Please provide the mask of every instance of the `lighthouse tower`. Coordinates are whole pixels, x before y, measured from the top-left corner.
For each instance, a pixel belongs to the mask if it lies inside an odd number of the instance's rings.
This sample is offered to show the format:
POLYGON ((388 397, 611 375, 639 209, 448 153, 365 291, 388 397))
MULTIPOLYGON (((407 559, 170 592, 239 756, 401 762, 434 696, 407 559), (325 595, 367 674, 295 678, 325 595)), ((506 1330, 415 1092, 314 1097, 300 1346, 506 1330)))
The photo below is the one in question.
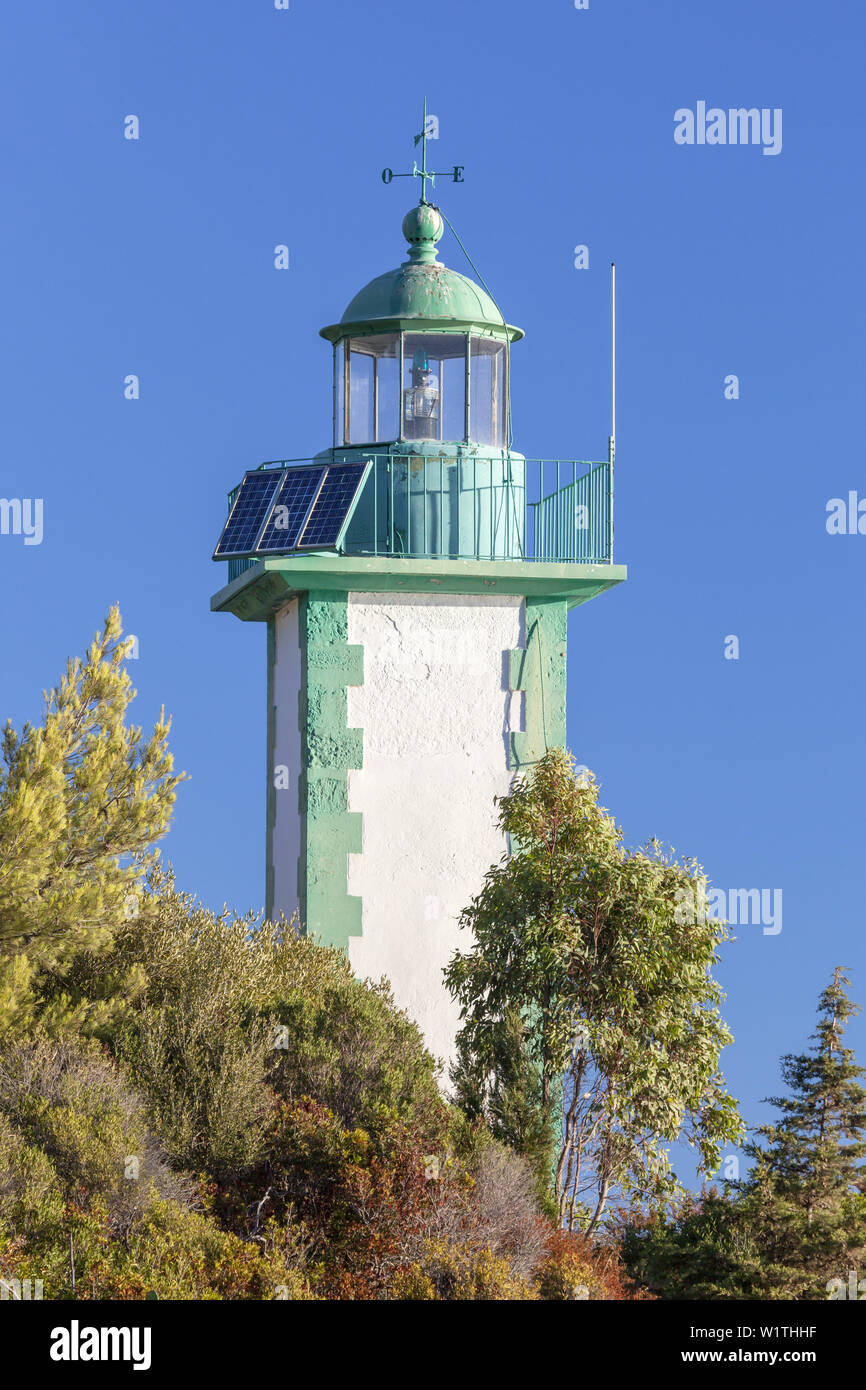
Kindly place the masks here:
POLYGON ((512 447, 509 401, 513 345, 522 337, 482 287, 438 261, 444 218, 429 200, 425 141, 420 203, 402 221, 407 247, 402 265, 370 281, 321 335, 332 347, 333 415, 331 444, 312 459, 270 462, 248 471, 229 495, 229 513, 213 559, 228 562, 228 583, 212 598, 212 609, 267 626, 267 912, 297 914, 305 932, 347 951, 356 976, 390 979, 397 1003, 417 1021, 434 1055, 450 1058, 459 1015, 442 982, 442 970, 462 940, 457 920, 508 847, 497 829, 495 800, 550 747, 565 744, 567 611, 626 578, 612 556, 613 447, 606 461, 530 460, 512 447))

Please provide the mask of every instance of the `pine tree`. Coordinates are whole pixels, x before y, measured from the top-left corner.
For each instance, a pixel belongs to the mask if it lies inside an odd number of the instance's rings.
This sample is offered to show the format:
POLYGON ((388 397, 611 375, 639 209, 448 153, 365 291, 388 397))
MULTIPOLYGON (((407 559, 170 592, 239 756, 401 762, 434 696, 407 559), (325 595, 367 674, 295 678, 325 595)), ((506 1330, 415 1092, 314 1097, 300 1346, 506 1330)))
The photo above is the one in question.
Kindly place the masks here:
POLYGON ((849 1271, 866 1276, 866 1112, 865 1069, 857 1065, 852 1051, 841 1044, 846 1024, 859 1010, 845 992, 850 982, 840 967, 820 998, 813 1047, 803 1054, 783 1056, 780 1070, 792 1094, 768 1100, 781 1112, 779 1122, 755 1129, 755 1140, 743 1147, 753 1166, 744 1181, 726 1183, 722 1193, 711 1190, 671 1211, 666 1222, 638 1210, 627 1215, 621 1230, 621 1249, 629 1274, 664 1299, 825 1299, 836 1280, 836 1291, 850 1288, 849 1271))
POLYGON ((117 927, 136 912, 142 875, 152 858, 152 846, 167 830, 178 782, 167 746, 169 725, 162 712, 149 739, 124 721, 134 692, 124 662, 129 654, 116 605, 83 660, 69 660, 61 683, 45 695, 46 712, 41 726, 26 725, 19 735, 7 722, 0 748, 0 1029, 25 1026, 35 1014, 40 988, 48 984, 58 1018, 64 1013, 63 979, 71 962, 80 951, 96 951, 109 943, 117 927))
POLYGON ((750 1228, 760 1257, 753 1274, 754 1296, 779 1298, 824 1297, 829 1279, 842 1278, 866 1256, 866 1090, 861 1083, 866 1069, 857 1065, 853 1051, 841 1044, 846 1025, 860 1010, 845 991, 851 983, 840 966, 820 998, 813 1046, 806 1053, 783 1056, 780 1071, 792 1094, 768 1100, 781 1113, 779 1122, 756 1129, 756 1140, 743 1150, 754 1163, 748 1178, 740 1186, 740 1216, 750 1228))

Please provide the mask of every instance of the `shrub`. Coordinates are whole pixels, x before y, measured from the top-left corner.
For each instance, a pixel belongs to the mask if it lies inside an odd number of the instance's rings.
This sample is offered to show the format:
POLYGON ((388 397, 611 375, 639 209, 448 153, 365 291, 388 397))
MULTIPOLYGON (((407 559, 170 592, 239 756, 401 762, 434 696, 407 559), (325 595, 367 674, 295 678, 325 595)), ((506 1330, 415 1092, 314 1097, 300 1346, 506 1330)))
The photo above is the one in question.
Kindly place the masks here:
POLYGON ((432 1239, 425 1242, 419 1259, 397 1274, 389 1292, 389 1298, 403 1300, 467 1301, 492 1300, 529 1300, 536 1297, 532 1287, 516 1273, 508 1260, 495 1254, 487 1248, 453 1244, 443 1239, 432 1239))
POLYGON ((176 1165, 206 1171, 229 1183, 262 1160, 274 1096, 294 1103, 309 1095, 336 1115, 347 1128, 364 1127, 372 1133, 390 1118, 401 1118, 424 1133, 433 1148, 447 1125, 447 1109, 438 1091, 434 1059, 426 1052, 418 1028, 396 1008, 386 985, 355 981, 345 954, 297 935, 293 924, 207 912, 188 895, 176 892, 171 877, 153 872, 139 916, 123 925, 108 956, 81 955, 70 975, 79 996, 95 1000, 124 988, 129 1000, 121 1021, 104 1022, 104 1011, 97 1010, 99 1034, 128 1068, 146 1097, 167 1152, 176 1165))
POLYGON ((44 1240, 37 1244, 0 1235, 0 1278, 42 1279, 45 1299, 105 1299, 136 1300, 152 1297, 168 1300, 307 1299, 312 1295, 300 1269, 294 1231, 283 1231, 267 1250, 224 1231, 202 1214, 185 1210, 175 1203, 157 1198, 123 1240, 119 1238, 107 1209, 98 1201, 85 1211, 70 1204, 59 1213, 55 1225, 44 1230, 44 1240))
POLYGON ((584 1235, 552 1228, 547 1239, 547 1253, 536 1274, 539 1297, 544 1300, 621 1300, 644 1299, 651 1295, 636 1290, 626 1281, 615 1249, 595 1245, 584 1235))
POLYGON ((59 1203, 73 1202, 84 1211, 97 1199, 103 1206, 111 1229, 125 1236, 156 1195, 187 1203, 192 1192, 188 1182, 170 1169, 147 1126, 144 1104, 95 1041, 65 1039, 58 1041, 39 1036, 5 1047, 0 1054, 0 1120, 4 1133, 0 1210, 14 1215, 15 1229, 39 1230, 41 1210, 54 1217, 59 1203))

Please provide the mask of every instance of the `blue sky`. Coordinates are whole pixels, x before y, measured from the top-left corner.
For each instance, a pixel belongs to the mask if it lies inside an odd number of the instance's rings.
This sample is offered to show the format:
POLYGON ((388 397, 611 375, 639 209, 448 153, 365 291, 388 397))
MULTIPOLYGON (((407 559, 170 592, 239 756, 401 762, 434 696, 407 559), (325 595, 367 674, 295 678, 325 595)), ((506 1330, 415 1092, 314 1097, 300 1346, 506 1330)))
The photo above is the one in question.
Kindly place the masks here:
MULTIPOLYGON (((45 499, 42 545, 0 535, 2 712, 18 723, 39 715, 40 696, 117 600, 138 643, 136 718, 146 723, 166 704, 178 766, 189 773, 165 847, 182 883, 214 907, 263 903, 265 630, 208 612, 224 570, 210 561, 229 487, 261 459, 307 455, 330 442, 330 349, 317 336, 364 282, 402 260, 401 218, 413 199, 406 181, 382 186, 381 167, 410 168, 423 94, 441 123, 436 162, 465 164, 465 183, 436 193, 509 319, 528 333, 512 354, 515 446, 530 456, 604 457, 608 427, 608 262, 616 258, 619 302, 616 558, 629 566, 630 582, 571 615, 568 738, 633 844, 655 835, 703 861, 715 885, 783 889, 783 931, 742 926, 720 969, 735 1041, 724 1069, 750 1123, 769 1116, 759 1098, 779 1090, 777 1057, 805 1043, 818 993, 839 963, 852 969, 855 996, 864 1000, 864 652, 862 608, 866 536, 826 534, 827 500, 866 488, 863 460, 863 11, 848 3, 594 0, 581 12, 568 0, 358 4, 352 0, 292 0, 287 12, 264 0, 152 0, 145 6, 11 2, 4 8, 0 244, 4 305, 0 496, 45 499), (674 143, 674 111, 707 105, 783 109, 783 150, 674 143), (291 269, 274 270, 273 247, 289 245, 291 269), (589 270, 573 269, 574 245, 589 246, 589 270), (126 115, 140 117, 140 140, 122 138, 126 115), (140 376, 140 400, 123 399, 127 374, 140 376), (740 637, 740 660, 723 659, 728 634, 740 637), (725 376, 739 376, 740 399, 724 399, 725 376)), ((448 232, 441 260, 467 270, 448 232)), ((866 1024, 849 1033, 866 1061, 866 1024)))

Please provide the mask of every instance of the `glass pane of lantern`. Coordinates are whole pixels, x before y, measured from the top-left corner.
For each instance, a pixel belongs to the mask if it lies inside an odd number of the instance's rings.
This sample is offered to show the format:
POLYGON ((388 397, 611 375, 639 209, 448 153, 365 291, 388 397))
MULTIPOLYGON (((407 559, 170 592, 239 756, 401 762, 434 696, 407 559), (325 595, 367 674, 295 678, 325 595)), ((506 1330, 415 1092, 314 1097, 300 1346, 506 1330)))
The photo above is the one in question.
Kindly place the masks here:
POLYGON ((375 439, 373 416, 374 412, 374 394, 375 358, 368 353, 351 350, 350 355, 350 371, 349 375, 350 393, 348 418, 349 428, 346 443, 368 443, 375 439))
POLYGON ((335 345, 334 356, 334 383, 335 445, 346 443, 345 433, 345 341, 340 341, 335 345))
POLYGON ((462 415, 465 397, 465 336, 458 334, 405 334, 404 339, 402 410, 402 438, 436 440, 446 438, 462 439, 464 435, 462 415))
POLYGON ((444 358, 441 363, 441 404, 440 415, 442 428, 441 435, 442 439, 453 442, 465 440, 466 431, 465 410, 465 388, 466 366, 465 348, 460 357, 444 358))
POLYGON ((506 442, 506 345, 501 341, 473 337, 471 343, 470 438, 476 443, 504 448, 506 442))
POLYGON ((377 419, 378 427, 375 436, 375 441, 396 441, 399 437, 399 412, 400 408, 398 355, 399 347, 397 343, 394 355, 380 356, 377 360, 377 419))
MULTIPOLYGON (((348 387, 348 408, 345 412, 345 430, 340 442, 358 444, 394 440, 399 437, 399 410, 398 377, 399 334, 392 333, 355 337, 344 344, 349 356, 348 387)), ((338 421, 342 418, 339 409, 340 399, 338 386, 338 421)))

